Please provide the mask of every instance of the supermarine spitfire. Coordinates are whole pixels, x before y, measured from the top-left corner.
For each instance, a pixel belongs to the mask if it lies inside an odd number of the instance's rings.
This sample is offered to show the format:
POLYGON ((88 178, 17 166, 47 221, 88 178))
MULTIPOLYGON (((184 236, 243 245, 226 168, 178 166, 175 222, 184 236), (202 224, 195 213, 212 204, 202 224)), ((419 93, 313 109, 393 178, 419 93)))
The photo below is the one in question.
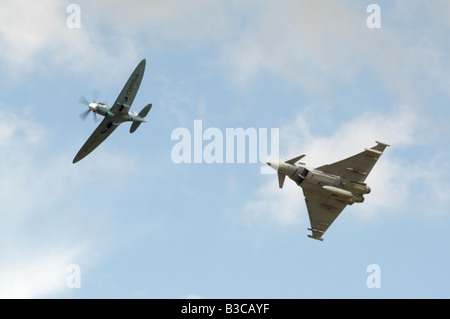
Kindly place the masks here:
MULTIPOLYGON (((129 111, 136 95, 143 77, 146 63, 144 58, 138 65, 133 72, 115 102, 112 106, 99 102, 86 103, 89 109, 81 116, 85 118, 89 112, 93 112, 96 117, 99 115, 105 116, 103 120, 81 148, 75 157, 73 163, 78 162, 90 153, 104 141, 121 123, 129 121, 133 122, 130 129, 131 134, 138 128, 141 123, 146 122, 145 117, 151 109, 152 103, 146 106, 138 113, 129 111)), ((87 99, 83 98, 79 101, 85 103, 87 99)))
POLYGON ((385 143, 376 141, 377 145, 371 148, 367 148, 362 152, 340 161, 319 167, 313 168, 299 162, 305 155, 300 156, 287 160, 279 160, 266 162, 268 165, 277 170, 278 174, 279 187, 282 189, 286 175, 293 180, 298 186, 302 187, 309 215, 311 226, 308 230, 312 231, 312 235, 307 236, 311 238, 322 241, 322 236, 346 206, 355 203, 360 203, 364 201, 364 195, 370 193, 371 189, 364 182, 370 172, 385 149, 389 145, 385 143))

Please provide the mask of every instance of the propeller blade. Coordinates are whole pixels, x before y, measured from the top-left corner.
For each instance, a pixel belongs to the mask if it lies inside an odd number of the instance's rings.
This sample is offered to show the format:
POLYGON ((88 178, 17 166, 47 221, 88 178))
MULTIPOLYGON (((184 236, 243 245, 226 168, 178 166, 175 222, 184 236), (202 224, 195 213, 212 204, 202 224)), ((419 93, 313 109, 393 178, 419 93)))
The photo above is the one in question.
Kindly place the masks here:
POLYGON ((100 119, 97 113, 93 112, 94 120, 95 123, 97 123, 101 120, 100 119))
POLYGON ((80 98, 79 102, 82 104, 89 105, 90 102, 86 99, 86 97, 82 95, 80 98))
POLYGON ((79 115, 82 120, 85 120, 87 117, 90 111, 89 109, 79 115))

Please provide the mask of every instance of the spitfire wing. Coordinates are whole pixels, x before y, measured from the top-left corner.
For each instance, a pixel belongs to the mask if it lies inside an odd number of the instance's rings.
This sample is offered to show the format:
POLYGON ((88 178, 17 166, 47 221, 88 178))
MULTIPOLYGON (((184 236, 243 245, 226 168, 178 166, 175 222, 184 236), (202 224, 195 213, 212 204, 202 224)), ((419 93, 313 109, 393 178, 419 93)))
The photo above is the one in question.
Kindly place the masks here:
POLYGON ((326 192, 325 193, 321 187, 311 185, 307 187, 303 187, 303 191, 310 220, 311 227, 312 235, 308 235, 308 237, 322 241, 322 236, 347 205, 346 203, 338 200, 333 196, 326 192))
POLYGON ((105 117, 78 152, 73 161, 74 164, 82 159, 90 153, 97 147, 117 128, 118 124, 113 123, 110 117, 105 117))
POLYGON ((390 145, 377 141, 377 145, 369 149, 366 148, 364 151, 348 158, 334 163, 316 168, 318 170, 328 174, 339 176, 350 181, 363 182, 367 177, 386 147, 390 145))
POLYGON ((129 108, 132 104, 136 95, 142 80, 146 64, 146 60, 144 58, 138 65, 133 72, 113 105, 112 104, 111 112, 115 114, 115 116, 121 116, 120 112, 121 113, 125 112, 124 110, 128 111, 129 108))

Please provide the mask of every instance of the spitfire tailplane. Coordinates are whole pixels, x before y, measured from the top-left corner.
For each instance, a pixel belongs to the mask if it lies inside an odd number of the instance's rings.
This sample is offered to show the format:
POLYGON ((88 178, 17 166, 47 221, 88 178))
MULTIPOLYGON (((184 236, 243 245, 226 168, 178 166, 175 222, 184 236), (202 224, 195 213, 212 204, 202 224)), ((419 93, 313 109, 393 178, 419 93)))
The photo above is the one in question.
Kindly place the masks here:
POLYGON ((139 113, 137 116, 137 117, 133 122, 130 128, 130 133, 132 133, 139 127, 142 122, 146 122, 145 117, 149 112, 152 106, 152 104, 149 104, 143 108, 139 113))

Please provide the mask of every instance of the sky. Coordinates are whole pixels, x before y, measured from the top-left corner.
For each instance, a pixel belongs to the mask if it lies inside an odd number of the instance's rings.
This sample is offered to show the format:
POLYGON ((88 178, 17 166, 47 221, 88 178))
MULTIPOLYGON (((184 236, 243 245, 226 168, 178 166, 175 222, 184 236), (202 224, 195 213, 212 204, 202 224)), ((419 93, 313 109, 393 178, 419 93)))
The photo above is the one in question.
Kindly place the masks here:
POLYGON ((450 2, 442 0, 352 1, 233 1, 49 1, 1 0, 0 21, 0 218, 0 298, 10 298, 449 298, 450 222, 449 126, 450 68, 449 56, 450 2), (205 149, 216 138, 226 145, 226 130, 240 128, 258 133, 258 142, 274 139, 280 159, 306 154, 302 161, 313 167, 332 163, 375 145, 376 139, 390 144, 366 181, 372 190, 363 203, 347 207, 324 235, 324 242, 307 239, 309 220, 301 188, 287 178, 283 189, 279 189, 276 175, 262 173, 266 156, 250 162, 249 153, 260 146, 246 146, 243 164, 234 159, 209 162, 205 149), (121 125, 106 141, 82 161, 72 165, 72 159, 98 124, 90 117, 83 122, 79 116, 87 107, 79 103, 81 94, 92 100, 94 90, 100 91, 99 101, 113 103, 136 65, 145 58, 148 63, 132 109, 138 112, 149 102, 153 105, 146 122, 130 135, 128 122, 121 125), (192 161, 177 162, 173 155, 179 129, 190 134, 192 161), (194 162, 194 140, 202 152, 198 162, 194 162))

